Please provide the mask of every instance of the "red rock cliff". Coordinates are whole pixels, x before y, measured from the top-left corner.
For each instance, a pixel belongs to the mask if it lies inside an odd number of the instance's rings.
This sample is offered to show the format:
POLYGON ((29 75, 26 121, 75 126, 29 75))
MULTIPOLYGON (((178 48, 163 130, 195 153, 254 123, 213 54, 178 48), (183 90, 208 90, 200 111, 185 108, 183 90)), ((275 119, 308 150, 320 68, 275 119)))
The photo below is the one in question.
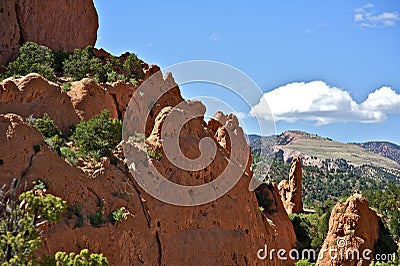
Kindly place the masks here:
POLYGON ((83 48, 89 45, 94 46, 97 40, 98 16, 92 0, 75 0, 72 2, 65 0, 16 0, 8 1, 0 1, 0 66, 6 64, 15 58, 18 52, 19 46, 29 41, 44 45, 54 50, 72 51, 76 48, 83 48))

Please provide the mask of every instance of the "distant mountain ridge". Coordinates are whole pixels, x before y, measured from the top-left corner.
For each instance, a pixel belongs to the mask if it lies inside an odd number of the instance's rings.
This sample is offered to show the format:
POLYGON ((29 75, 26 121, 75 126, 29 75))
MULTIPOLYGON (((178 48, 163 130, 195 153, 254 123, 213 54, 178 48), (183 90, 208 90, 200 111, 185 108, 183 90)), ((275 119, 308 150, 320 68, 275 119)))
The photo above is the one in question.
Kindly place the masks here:
POLYGON ((376 154, 379 154, 396 162, 400 164, 400 146, 396 144, 390 142, 382 141, 368 141, 370 142, 360 143, 354 143, 357 145, 363 148, 368 151, 372 152, 376 154))
POLYGON ((294 157, 300 157, 303 170, 303 201, 306 206, 311 206, 317 202, 321 203, 327 200, 336 201, 342 197, 347 197, 355 191, 378 190, 387 189, 391 183, 400 184, 400 164, 388 157, 396 152, 398 147, 391 143, 378 143, 372 142, 366 146, 374 149, 376 153, 362 147, 363 144, 343 143, 327 138, 301 131, 286 131, 281 134, 265 137, 254 135, 248 135, 253 157, 253 176, 260 181, 279 182, 287 178, 287 172, 289 171, 290 163, 294 157), (263 153, 264 147, 274 144, 272 158, 267 156, 263 153))
POLYGON ((384 142, 374 141, 363 143, 344 143, 335 141, 329 138, 325 138, 317 135, 297 130, 290 130, 278 135, 263 137, 256 135, 248 135, 249 143, 253 152, 257 151, 262 142, 270 143, 275 141, 276 145, 274 150, 277 157, 281 156, 284 161, 290 161, 292 157, 299 156, 303 159, 303 164, 322 167, 322 161, 331 160, 344 160, 348 163, 355 166, 368 165, 372 165, 383 168, 400 170, 400 146, 389 142, 384 142))

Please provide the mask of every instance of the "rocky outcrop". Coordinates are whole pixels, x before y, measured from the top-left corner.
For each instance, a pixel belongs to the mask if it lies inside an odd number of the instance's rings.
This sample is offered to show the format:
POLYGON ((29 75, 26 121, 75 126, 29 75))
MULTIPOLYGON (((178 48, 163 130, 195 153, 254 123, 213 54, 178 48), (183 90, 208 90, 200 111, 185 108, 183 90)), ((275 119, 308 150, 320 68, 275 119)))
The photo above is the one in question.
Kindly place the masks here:
POLYGON ((266 222, 270 223, 273 228, 274 229, 277 241, 277 246, 287 251, 288 251, 296 247, 296 237, 292 222, 291 222, 287 213, 283 205, 276 183, 267 184, 263 183, 255 190, 256 195, 259 205, 262 209, 262 212, 265 217, 266 222))
POLYGON ((9 184, 13 178, 19 177, 22 187, 26 184, 31 185, 33 180, 41 179, 49 184, 48 192, 61 197, 68 202, 70 213, 65 216, 60 223, 52 227, 44 229, 43 234, 44 251, 54 254, 58 250, 77 252, 85 246, 92 252, 104 252, 112 265, 131 265, 144 261, 151 265, 157 264, 160 255, 155 231, 149 230, 146 210, 142 208, 143 200, 137 192, 127 173, 126 168, 120 168, 115 165, 106 165, 102 175, 90 179, 79 167, 75 167, 67 163, 62 159, 44 142, 40 132, 30 125, 23 121, 21 117, 12 114, 0 115, 0 140, 4 148, 0 149, 0 158, 2 162, 0 166, 0 184, 9 184), (105 218, 114 210, 124 206, 129 212, 128 217, 117 224, 106 223, 98 227, 91 226, 88 217, 95 215, 97 211, 103 214, 105 218), (34 149, 39 144, 40 150, 34 149))
POLYGON ((0 74, 4 69, 5 65, 10 61, 14 59, 18 53, 20 36, 20 29, 18 23, 16 10, 15 5, 15 1, 0 1, 0 74))
POLYGON ((60 86, 45 79, 39 75, 34 73, 17 79, 7 79, 0 83, 0 113, 15 113, 23 117, 27 117, 31 115, 36 118, 42 117, 45 112, 54 120, 55 124, 64 134, 69 135, 69 127, 78 123, 79 119, 75 112, 74 108, 71 103, 70 99, 66 93, 62 90, 60 86))
POLYGON ((78 0, 74 1, 73 5, 64 0, 18 0, 14 1, 0 1, 0 65, 4 65, 16 57, 20 45, 28 41, 31 41, 46 46, 54 50, 62 50, 71 52, 76 48, 83 48, 89 45, 94 46, 97 38, 98 20, 98 16, 92 0, 78 0))
POLYGON ((374 255, 374 246, 378 238, 378 223, 379 219, 376 213, 370 208, 365 198, 360 194, 356 193, 350 197, 343 203, 339 203, 333 208, 329 222, 329 231, 322 247, 318 258, 317 265, 339 265, 343 266, 352 265, 369 265, 374 255))
MULTIPOLYGON (((194 264, 209 265, 252 265, 265 262, 271 265, 285 265, 286 261, 279 260, 274 256, 261 262, 257 256, 257 251, 267 245, 269 250, 292 246, 296 240, 289 234, 281 233, 282 228, 288 228, 287 219, 280 211, 269 217, 271 224, 259 210, 255 194, 247 189, 251 178, 251 172, 243 174, 236 185, 224 195, 216 200, 202 205, 190 207, 175 206, 156 199, 141 188, 134 177, 141 173, 135 172, 130 173, 120 150, 116 153, 119 160, 110 164, 106 159, 93 171, 79 162, 77 167, 64 161, 46 144, 38 131, 19 116, 12 114, 0 115, 0 179, 2 184, 11 182, 12 178, 19 177, 22 183, 31 184, 33 180, 41 179, 49 185, 47 192, 60 197, 67 201, 69 209, 60 223, 44 228, 41 234, 44 244, 42 251, 54 255, 55 251, 77 252, 83 248, 87 248, 92 252, 103 253, 108 259, 111 265, 190 265, 194 264), (108 218, 114 210, 122 207, 127 211, 126 219, 113 223, 108 218), (90 217, 103 216, 106 222, 93 226, 90 222, 90 217)), ((155 78, 148 86, 148 96, 158 89, 173 88, 155 103, 146 123, 147 142, 152 145, 160 145, 160 151, 163 155, 160 160, 152 159, 148 160, 164 177, 173 182, 184 185, 202 185, 216 179, 226 168, 230 161, 231 153, 218 143, 214 133, 200 116, 191 120, 182 127, 180 147, 183 154, 192 159, 200 156, 199 145, 201 139, 210 138, 216 145, 216 153, 212 163, 202 170, 190 171, 180 169, 170 162, 164 152, 163 141, 159 140, 164 117, 168 114, 168 109, 180 103, 188 107, 204 109, 200 102, 184 102, 174 80, 169 73, 164 80, 161 73, 155 73, 155 78)), ((59 104, 57 110, 61 113, 71 112, 72 104, 59 104)), ((59 99, 52 99, 58 103, 66 94, 59 91, 59 87, 50 84, 53 89, 57 88, 59 99)), ((31 98, 38 99, 48 90, 38 90, 31 98)), ((235 125, 237 134, 241 133, 239 125, 235 125)), ((78 119, 74 112, 74 116, 64 116, 68 118, 78 119)), ((99 97, 104 94, 96 91, 95 94, 99 97)), ((96 102, 102 105, 105 98, 96 102)), ((244 151, 250 147, 244 144, 244 151)))
POLYGON ((33 158, 36 154, 35 149, 38 150, 45 145, 43 138, 40 132, 27 123, 19 116, 15 114, 0 114, 0 141, 1 145, 0 154, 0 184, 9 185, 14 177, 20 177, 23 181, 31 166, 33 158))
MULTIPOLYGON (((112 95, 108 93, 106 89, 102 87, 93 80, 94 79, 85 78, 80 81, 73 82, 71 86, 71 90, 67 93, 70 98, 75 109, 77 114, 81 120, 87 120, 95 115, 100 113, 104 109, 109 110, 112 118, 119 118, 116 103, 112 95)), ((114 90, 114 96, 117 92, 114 90)))
POLYGON ((289 180, 282 180, 279 184, 278 188, 280 193, 283 204, 288 214, 299 213, 303 212, 302 193, 302 173, 301 162, 299 158, 295 157, 292 161, 289 173, 289 180))
MULTIPOLYGON (((239 122, 236 116, 232 114, 225 115, 221 112, 217 112, 208 122, 208 127, 214 135, 214 137, 219 144, 230 153, 231 151, 231 137, 228 132, 227 128, 230 128, 231 131, 235 132, 236 138, 239 138, 239 142, 243 143, 247 143, 244 134, 243 129, 239 126, 239 122)), ((250 147, 247 144, 245 149, 240 156, 249 156, 245 172, 250 176, 250 169, 252 160, 251 157, 250 147)))
POLYGON ((127 107, 131 98, 136 90, 136 88, 133 84, 121 81, 118 81, 111 84, 107 84, 105 85, 107 93, 113 97, 117 110, 119 119, 123 119, 127 107))
POLYGON ((0 83, 0 113, 16 113, 23 117, 27 117, 31 115, 35 118, 42 117, 44 113, 48 113, 50 117, 54 120, 56 125, 64 134, 68 135, 70 126, 76 124, 81 120, 88 120, 93 116, 100 113, 102 109, 108 109, 113 118, 123 119, 127 107, 130 100, 136 89, 133 84, 120 81, 111 84, 99 85, 91 79, 86 78, 71 84, 71 91, 66 92, 58 85, 49 81, 37 74, 33 73, 26 76, 14 79, 12 78, 7 79, 0 83))

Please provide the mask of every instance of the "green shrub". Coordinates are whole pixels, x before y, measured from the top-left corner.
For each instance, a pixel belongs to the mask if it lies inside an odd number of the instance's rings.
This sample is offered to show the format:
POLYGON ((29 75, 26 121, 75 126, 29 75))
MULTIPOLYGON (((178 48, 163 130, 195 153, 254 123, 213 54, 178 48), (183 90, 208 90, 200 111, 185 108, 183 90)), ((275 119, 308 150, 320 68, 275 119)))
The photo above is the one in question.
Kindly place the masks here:
POLYGON ((371 207, 376 209, 383 216, 383 220, 387 223, 386 225, 395 240, 400 241, 400 211, 399 213, 400 205, 400 186, 391 182, 386 190, 367 190, 362 193, 366 198, 368 202, 371 207))
MULTIPOLYGON (((31 124, 33 122, 34 126, 41 132, 44 138, 46 143, 60 156, 61 156, 61 147, 63 147, 65 143, 65 140, 62 136, 62 134, 60 130, 55 126, 54 122, 49 116, 47 113, 44 113, 43 118, 38 118, 36 119, 32 117, 27 118, 28 121, 28 118, 31 124)), ((40 151, 40 145, 38 151, 36 151, 36 147, 35 149, 35 153, 36 152, 40 151)))
POLYGON ((94 47, 88 46, 84 49, 75 49, 73 54, 70 55, 63 63, 64 74, 69 77, 73 78, 75 80, 80 80, 86 77, 90 77, 94 79, 98 82, 107 82, 107 76, 106 69, 100 59, 96 58, 94 51, 94 47))
POLYGON ((88 217, 91 225, 95 227, 100 227, 100 225, 104 224, 106 221, 104 217, 104 213, 99 209, 98 209, 95 214, 88 217))
POLYGON ((119 208, 118 208, 112 212, 112 220, 115 222, 119 221, 124 218, 125 220, 126 218, 129 213, 129 212, 125 207, 121 207, 119 208))
POLYGON ((71 82, 66 82, 62 84, 62 88, 65 89, 63 90, 67 92, 71 90, 71 86, 72 86, 71 82))
POLYGON ((33 72, 37 73, 50 80, 54 80, 55 78, 54 68, 55 60, 52 50, 44 46, 41 46, 35 43, 31 42, 27 42, 19 48, 19 55, 16 60, 10 63, 7 68, 7 74, 10 76, 26 75, 33 72))
MULTIPOLYGON (((72 205, 68 206, 67 211, 67 218, 69 219, 73 219, 74 214, 77 218, 77 220, 75 226, 76 227, 82 227, 84 224, 84 217, 82 213, 81 214, 82 208, 82 207, 81 203, 75 201, 72 205)), ((68 219, 67 221, 68 225, 70 222, 68 219)))
POLYGON ((66 203, 62 199, 49 194, 36 196, 33 190, 21 193, 19 197, 16 196, 18 182, 14 181, 10 188, 10 190, 6 193, 0 189, 0 204, 2 211, 0 214, 0 265, 32 265, 35 258, 34 252, 41 246, 41 240, 38 232, 36 228, 39 222, 56 223, 60 220, 61 212, 65 209, 66 203), (10 195, 5 197, 6 194, 10 195))
MULTIPOLYGON (((325 213, 321 216, 315 213, 313 214, 292 214, 288 216, 292 222, 298 243, 298 247, 300 251, 304 249, 314 249, 318 253, 320 249, 327 234, 329 225, 329 219, 330 213, 325 213)), ((307 259, 312 259, 311 257, 307 259)))
POLYGON ((83 249, 79 254, 71 253, 67 254, 66 252, 57 252, 55 256, 55 261, 57 266, 87 266, 91 265, 100 266, 104 266, 108 265, 108 261, 106 257, 105 257, 101 254, 90 254, 88 250, 87 249, 83 249))
POLYGON ((34 184, 33 190, 39 190, 46 191, 44 190, 48 189, 48 185, 45 181, 38 179, 40 180, 33 181, 33 186, 34 184))
POLYGON ((78 160, 78 156, 74 150, 69 147, 61 147, 60 150, 60 154, 63 159, 70 163, 74 165, 77 165, 78 160))
POLYGON ((58 135, 54 135, 53 137, 45 138, 45 142, 60 156, 61 156, 61 149, 65 144, 65 139, 61 137, 58 135))
POLYGON ((61 135, 61 133, 59 129, 55 126, 54 122, 47 113, 44 113, 43 118, 38 118, 34 120, 34 125, 42 134, 45 138, 50 138, 56 135, 62 136, 61 135))
POLYGON ((117 119, 111 119, 109 110, 103 110, 100 115, 93 116, 92 118, 87 121, 82 121, 77 125, 71 138, 82 154, 89 156, 97 160, 104 156, 111 157, 113 149, 118 145, 122 138, 122 122, 117 119))
POLYGON ((133 53, 130 53, 126 59, 123 64, 123 68, 126 73, 126 74, 129 79, 132 78, 138 80, 143 79, 144 76, 143 69, 142 61, 133 53))
POLYGON ((314 263, 309 262, 307 259, 303 259, 298 261, 295 263, 295 266, 312 266, 316 264, 314 263))
POLYGON ((158 160, 156 161, 160 161, 162 157, 162 153, 158 151, 151 147, 148 147, 146 150, 149 157, 158 160))
POLYGON ((63 51, 57 50, 58 51, 53 51, 54 59, 55 59, 54 68, 55 71, 58 75, 63 74, 63 62, 69 57, 71 53, 63 51))

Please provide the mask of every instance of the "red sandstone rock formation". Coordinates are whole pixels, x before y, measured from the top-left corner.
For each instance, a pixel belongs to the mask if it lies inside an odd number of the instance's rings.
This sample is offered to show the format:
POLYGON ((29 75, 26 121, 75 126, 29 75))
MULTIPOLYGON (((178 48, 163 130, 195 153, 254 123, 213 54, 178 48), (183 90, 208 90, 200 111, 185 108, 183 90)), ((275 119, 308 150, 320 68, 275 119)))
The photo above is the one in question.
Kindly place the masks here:
POLYGON ((118 81, 111 84, 105 84, 106 90, 113 98, 115 102, 118 114, 118 119, 123 119, 125 112, 131 98, 136 90, 136 88, 133 84, 124 82, 122 81, 118 81))
POLYGON ((83 48, 89 45, 94 46, 97 38, 98 20, 98 16, 92 0, 75 0, 72 4, 65 0, 18 0, 14 1, 0 1, 0 65, 4 65, 15 58, 20 45, 28 41, 31 41, 48 47, 55 50, 62 50, 71 52, 76 48, 83 48))
POLYGON ((15 5, 15 1, 0 1, 0 55, 0 73, 4 70, 5 65, 11 60, 15 59, 17 52, 18 54, 20 35, 20 29, 18 23, 15 5))
MULTIPOLYGON (((271 265, 285 265, 287 261, 281 261, 275 256, 269 261, 260 261, 256 253, 267 244, 269 249, 276 249, 290 247, 296 242, 294 235, 282 230, 284 228, 291 230, 287 221, 287 214, 283 215, 281 211, 268 217, 272 222, 272 226, 259 210, 255 194, 247 190, 252 172, 243 175, 235 186, 226 194, 213 202, 193 207, 180 207, 161 202, 145 192, 129 172, 120 152, 118 164, 103 163, 97 174, 89 175, 86 167, 70 165, 58 156, 44 141, 40 133, 20 117, 12 114, 0 115, 0 142, 3 146, 0 150, 0 184, 10 183, 13 178, 20 178, 21 182, 31 184, 33 180, 42 179, 49 184, 48 192, 65 199, 70 207, 75 206, 78 213, 64 216, 59 224, 46 228, 42 234, 44 244, 43 251, 53 255, 56 251, 77 252, 83 248, 87 248, 92 252, 102 253, 108 258, 111 265, 134 265, 139 264, 156 265, 187 264, 216 265, 240 265, 264 263, 271 265), (127 218, 113 224, 108 221, 97 228, 90 225, 88 217, 100 211, 107 218, 114 209, 124 207, 130 212, 127 218), (40 152, 33 147, 40 145, 40 152)), ((200 139, 207 137, 214 139, 217 149, 215 157, 211 164, 201 171, 185 171, 175 166, 164 156, 158 161, 153 159, 149 161, 166 178, 173 182, 186 185, 197 185, 209 182, 217 178, 229 162, 230 152, 218 143, 215 134, 202 119, 202 116, 189 121, 183 128, 180 135, 182 152, 190 159, 200 155, 198 147, 200 139)), ((13 94, 10 94, 8 85, 2 90, 3 95, 16 95, 8 98, 3 96, 0 99, 12 99, 16 105, 38 99, 29 109, 34 110, 46 102, 49 104, 44 111, 48 112, 52 117, 72 111, 72 105, 59 87, 35 77, 39 85, 50 84, 46 91, 33 86, 29 91, 34 93, 25 95, 28 91, 19 80, 6 81, 7 85, 16 83, 13 94), (47 95, 54 95, 52 101, 58 103, 53 105, 46 99, 47 95), (46 94, 48 90, 57 92, 46 94)), ((161 143, 161 153, 163 147, 158 134, 165 110, 182 102, 179 90, 169 73, 164 80, 161 73, 155 73, 156 77, 148 86, 148 96, 155 90, 165 87, 173 88, 156 102, 146 124, 146 135, 150 144, 161 143)), ((108 90, 94 93, 102 100, 93 99, 93 103, 103 104, 108 90)), ((77 117, 75 113, 63 116, 70 120, 64 124, 73 124, 77 122, 77 117)), ((86 105, 74 104, 81 112, 95 112, 86 105)), ((9 100, 7 109, 1 105, 3 113, 11 112, 13 106, 9 100)), ((117 107, 120 112, 126 107, 122 104, 117 107)), ((20 107, 15 112, 23 112, 24 108, 20 107)), ((57 125, 63 125, 61 116, 57 125)), ((114 103, 114 116, 118 110, 114 103)), ((193 103, 197 107, 201 108, 201 103, 193 103)), ((124 103, 128 100, 124 98, 118 103, 124 103)), ((240 127, 236 125, 237 132, 241 132, 240 127)))
POLYGON ((378 216, 369 206, 365 198, 360 194, 355 194, 342 203, 338 203, 332 211, 329 223, 329 231, 320 252, 317 264, 322 266, 329 265, 341 265, 339 266, 355 265, 359 266, 364 265, 369 265, 374 253, 374 245, 378 238, 378 216), (335 250, 330 257, 329 250, 335 250), (366 257, 362 255, 366 253, 366 257), (337 255, 335 259, 333 255, 337 255))
POLYGON ((263 212, 262 212, 265 217, 266 222, 271 223, 272 227, 274 228, 277 239, 277 246, 287 251, 288 251, 296 247, 296 237, 292 222, 291 222, 287 213, 283 205, 276 183, 269 184, 263 184, 258 187, 255 191, 259 205, 263 208, 263 212))
POLYGON ((46 113, 53 119, 57 127, 65 134, 69 134, 69 127, 78 123, 79 119, 75 112, 70 99, 60 86, 45 79, 37 74, 30 74, 26 76, 16 79, 7 79, 0 83, 0 113, 16 113, 26 118, 31 115, 36 118, 41 117, 46 113))
POLYGON ((302 171, 300 159, 296 157, 292 159, 291 167, 289 173, 289 180, 282 180, 279 184, 278 188, 282 199, 283 204, 288 214, 297 213, 303 212, 302 193, 302 171))
POLYGON ((108 93, 107 90, 98 84, 92 79, 85 78, 80 81, 73 82, 71 86, 71 90, 67 93, 70 98, 79 118, 82 120, 87 120, 94 116, 94 115, 99 114, 101 110, 106 109, 110 111, 111 117, 118 118, 118 113, 116 103, 114 100, 113 96, 108 93))

